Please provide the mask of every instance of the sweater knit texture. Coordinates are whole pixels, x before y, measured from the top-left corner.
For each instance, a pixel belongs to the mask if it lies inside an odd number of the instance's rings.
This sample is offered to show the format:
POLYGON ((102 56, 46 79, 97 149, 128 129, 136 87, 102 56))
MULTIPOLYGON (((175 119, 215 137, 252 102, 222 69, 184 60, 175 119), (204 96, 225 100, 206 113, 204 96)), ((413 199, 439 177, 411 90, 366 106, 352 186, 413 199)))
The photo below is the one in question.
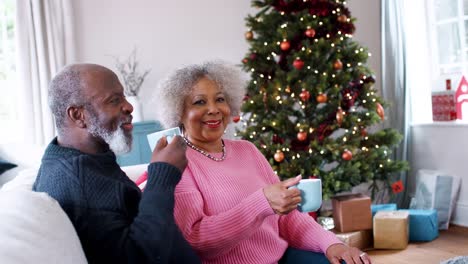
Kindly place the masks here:
MULTIPOLYGON (((317 252, 325 252, 330 245, 342 242, 332 233, 325 230, 309 215, 295 210, 284 216, 280 216, 274 213, 262 191, 265 186, 279 182, 279 178, 274 172, 266 159, 252 143, 242 140, 225 140, 226 160, 219 162, 213 161, 195 150, 188 148, 187 155, 189 162, 180 182, 176 187, 175 219, 184 236, 201 257, 203 263, 246 264, 278 263, 288 247, 317 252)), ((219 158, 222 153, 211 153, 219 158)))
POLYGON ((153 163, 148 166, 149 179, 146 186, 146 192, 142 195, 139 189, 125 174, 116 162, 116 158, 113 152, 109 151, 101 154, 92 155, 81 152, 75 149, 59 146, 55 138, 47 148, 43 157, 42 162, 33 190, 40 192, 45 192, 57 200, 72 222, 77 232, 89 263, 200 263, 198 258, 180 232, 175 223, 173 212, 174 208, 174 189, 180 179, 181 173, 176 167, 166 163, 153 163))

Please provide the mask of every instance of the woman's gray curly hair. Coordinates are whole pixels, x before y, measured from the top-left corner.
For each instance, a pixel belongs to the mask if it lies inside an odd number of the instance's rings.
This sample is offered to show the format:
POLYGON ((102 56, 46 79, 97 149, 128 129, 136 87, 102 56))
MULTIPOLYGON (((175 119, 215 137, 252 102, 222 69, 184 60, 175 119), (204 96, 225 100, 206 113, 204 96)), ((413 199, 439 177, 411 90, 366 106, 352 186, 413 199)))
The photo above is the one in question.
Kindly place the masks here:
POLYGON ((184 101, 191 92, 193 87, 201 78, 206 77, 215 82, 224 94, 231 111, 231 116, 239 115, 240 109, 245 92, 247 80, 239 69, 232 65, 221 61, 211 61, 200 64, 189 65, 175 71, 159 83, 153 95, 152 101, 154 106, 156 119, 161 123, 164 128, 176 127, 180 127, 184 109, 184 101))

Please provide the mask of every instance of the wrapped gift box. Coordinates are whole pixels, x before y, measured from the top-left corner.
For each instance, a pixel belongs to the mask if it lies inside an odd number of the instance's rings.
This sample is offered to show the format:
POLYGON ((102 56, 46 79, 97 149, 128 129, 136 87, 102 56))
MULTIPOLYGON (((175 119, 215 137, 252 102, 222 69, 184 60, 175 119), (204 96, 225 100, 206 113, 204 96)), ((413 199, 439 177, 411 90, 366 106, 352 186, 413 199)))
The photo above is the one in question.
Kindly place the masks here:
POLYGON ((407 211, 409 214, 409 241, 431 241, 435 239, 439 234, 438 229, 438 225, 437 210, 433 209, 424 210, 414 209, 407 210, 399 210, 402 211, 407 211))
POLYGON ((371 229, 356 231, 343 233, 338 231, 338 230, 333 229, 332 231, 335 233, 338 238, 339 239, 344 243, 349 246, 356 247, 362 250, 369 248, 371 248, 373 244, 373 233, 371 229))
POLYGON ((332 197, 333 215, 334 222, 336 231, 337 230, 340 232, 347 232, 363 230, 368 229, 372 229, 372 224, 371 201, 370 197, 366 196, 362 194, 350 194, 348 195, 344 195, 336 196, 332 197))
POLYGON ((372 216, 374 217, 377 212, 380 211, 396 211, 397 209, 397 205, 394 203, 390 203, 388 204, 383 204, 371 205, 372 216))
POLYGON ((374 217, 373 226, 374 248, 381 249, 403 249, 407 247, 409 239, 409 213, 406 211, 378 211, 374 217))
POLYGON ((457 119, 457 113, 455 95, 455 91, 447 91, 432 92, 432 105, 433 121, 448 121, 457 119))

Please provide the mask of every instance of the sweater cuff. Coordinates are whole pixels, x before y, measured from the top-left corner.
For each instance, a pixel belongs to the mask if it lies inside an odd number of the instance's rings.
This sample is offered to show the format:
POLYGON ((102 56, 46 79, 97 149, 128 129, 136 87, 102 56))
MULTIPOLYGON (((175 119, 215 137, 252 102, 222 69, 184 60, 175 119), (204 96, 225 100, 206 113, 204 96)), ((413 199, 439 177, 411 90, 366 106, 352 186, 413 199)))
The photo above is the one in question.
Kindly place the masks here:
POLYGON ((261 216, 265 217, 273 215, 275 215, 274 211, 271 207, 267 199, 264 194, 263 189, 264 188, 262 188, 253 193, 251 197, 254 205, 254 208, 259 211, 261 216))
POLYGON ((174 166, 168 163, 162 162, 153 162, 148 167, 148 178, 147 183, 145 188, 146 190, 151 189, 157 186, 158 189, 167 189, 174 190, 176 186, 180 180, 182 174, 180 170, 174 166))

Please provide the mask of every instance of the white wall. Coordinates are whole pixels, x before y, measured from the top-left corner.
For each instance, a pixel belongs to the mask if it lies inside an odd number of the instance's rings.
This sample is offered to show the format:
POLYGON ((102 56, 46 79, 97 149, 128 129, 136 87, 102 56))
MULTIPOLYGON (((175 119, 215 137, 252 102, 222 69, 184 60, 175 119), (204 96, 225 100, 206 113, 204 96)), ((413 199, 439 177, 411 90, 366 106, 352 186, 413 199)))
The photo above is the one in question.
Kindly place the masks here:
POLYGON ((375 86, 378 91, 381 91, 381 60, 381 10, 381 0, 352 0, 347 2, 352 15, 358 19, 355 23, 356 30, 354 35, 354 39, 359 42, 362 46, 367 47, 372 56, 368 60, 368 66, 374 71, 376 82, 375 86))
MULTIPOLYGON (((238 64, 249 49, 244 37, 246 29, 244 20, 249 12, 254 13, 259 10, 250 7, 251 0, 233 0, 229 1, 211 0, 194 1, 186 0, 173 0, 169 1, 153 0, 80 0, 74 2, 77 38, 78 58, 79 62, 93 62, 115 69, 112 56, 120 56, 124 59, 135 46, 138 50, 137 55, 143 68, 150 68, 151 72, 144 84, 140 96, 142 100, 144 118, 149 117, 151 112, 149 101, 151 90, 161 78, 177 67, 185 64, 201 62, 209 59, 218 58, 238 64)), ((373 55, 369 60, 369 64, 376 73, 377 80, 380 80, 380 1, 370 0, 353 0, 348 4, 353 16, 357 16, 355 39, 367 47, 373 55)))
POLYGON ((143 85, 140 95, 142 99, 144 116, 150 116, 151 106, 148 99, 151 94, 151 90, 160 79, 176 68, 186 64, 197 63, 210 59, 220 58, 238 65, 248 49, 244 36, 245 28, 244 19, 250 10, 250 0, 227 1, 211 0, 196 1, 182 0, 161 1, 157 0, 135 0, 131 1, 123 0, 81 0, 74 1, 77 37, 78 61, 99 63, 114 69, 114 59, 110 56, 119 56, 124 59, 136 46, 139 60, 142 69, 150 68, 151 72, 143 85))
MULTIPOLYGON (((456 202, 453 214, 452 223, 464 226, 468 226, 468 188, 468 163, 467 158, 468 140, 465 139, 468 134, 468 124, 464 124, 448 122, 446 123, 440 123, 415 125, 411 128, 412 142, 410 150, 410 158, 411 170, 410 175, 414 176, 419 169, 423 169, 438 170, 461 178, 461 185, 458 199, 456 202)), ((414 193, 414 180, 409 187, 411 192, 414 193)))

